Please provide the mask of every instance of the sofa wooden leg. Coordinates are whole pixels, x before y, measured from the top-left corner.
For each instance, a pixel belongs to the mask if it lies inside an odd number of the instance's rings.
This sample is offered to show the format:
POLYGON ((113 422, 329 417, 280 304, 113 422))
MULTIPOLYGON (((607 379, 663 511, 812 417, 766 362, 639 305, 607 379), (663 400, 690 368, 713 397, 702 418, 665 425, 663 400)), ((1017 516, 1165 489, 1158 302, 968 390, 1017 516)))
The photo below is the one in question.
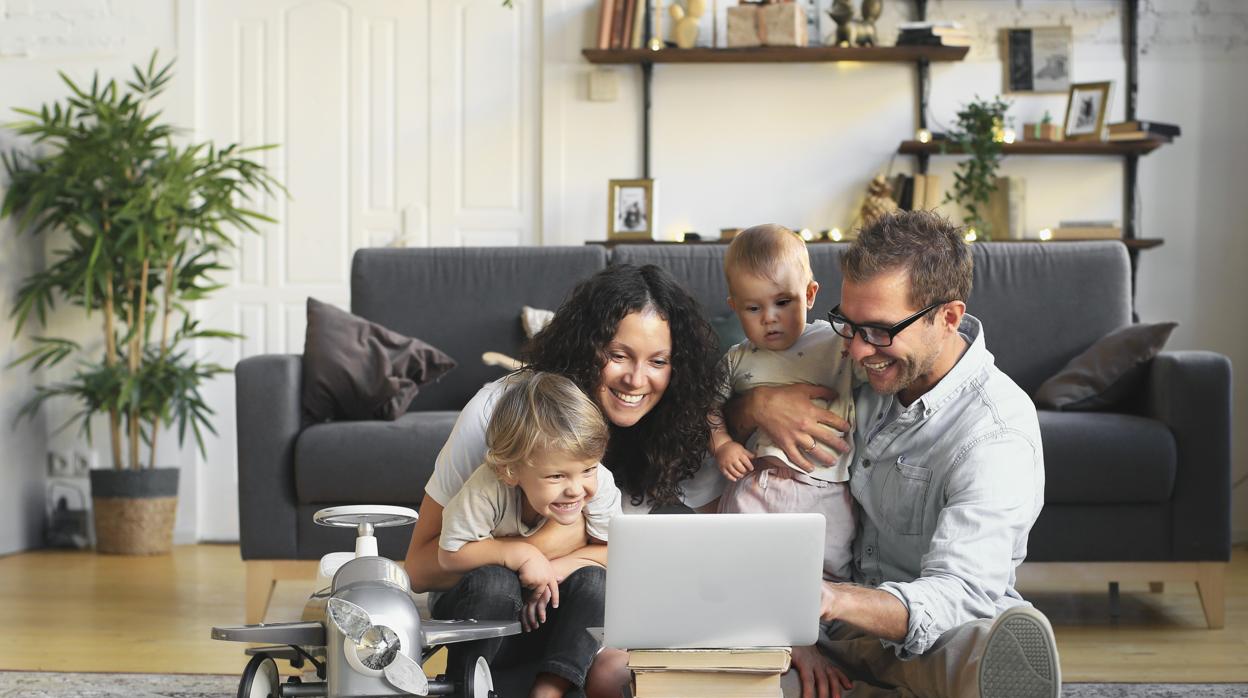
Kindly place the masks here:
POLYGON ((274 572, 274 566, 271 561, 263 560, 251 560, 246 562, 245 620, 245 624, 255 624, 263 622, 264 617, 271 599, 276 580, 274 572))
POLYGON ((1164 593, 1165 584, 1164 582, 1149 582, 1149 591, 1152 593, 1164 593))
POLYGON ((1220 629, 1224 627, 1225 621, 1225 597, 1226 581, 1229 565, 1225 563, 1201 562, 1198 566, 1198 573, 1196 583, 1207 624, 1210 629, 1220 629))

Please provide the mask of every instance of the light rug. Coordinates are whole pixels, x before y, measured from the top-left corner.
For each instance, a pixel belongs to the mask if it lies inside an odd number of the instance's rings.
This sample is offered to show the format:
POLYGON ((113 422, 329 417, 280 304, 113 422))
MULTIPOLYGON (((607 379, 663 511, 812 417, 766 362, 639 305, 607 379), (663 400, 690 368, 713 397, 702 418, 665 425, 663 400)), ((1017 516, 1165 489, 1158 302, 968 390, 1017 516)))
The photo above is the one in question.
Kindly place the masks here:
MULTIPOLYGON (((157 698, 225 698, 236 695, 240 676, 229 675, 72 673, 0 671, 0 698, 98 698, 102 697, 157 698)), ((1063 698, 1237 698, 1248 695, 1248 684, 1069 684, 1064 687, 1063 698)))

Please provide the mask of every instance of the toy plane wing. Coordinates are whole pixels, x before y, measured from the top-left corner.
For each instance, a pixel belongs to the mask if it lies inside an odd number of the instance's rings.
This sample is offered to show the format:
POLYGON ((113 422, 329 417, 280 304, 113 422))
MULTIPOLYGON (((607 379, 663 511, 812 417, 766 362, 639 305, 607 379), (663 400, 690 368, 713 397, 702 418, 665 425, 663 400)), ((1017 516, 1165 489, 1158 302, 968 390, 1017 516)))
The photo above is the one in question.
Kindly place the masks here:
POLYGON ((423 620, 421 629, 425 647, 429 646, 500 637, 516 634, 520 632, 520 623, 516 621, 441 620, 423 620))
POLYGON ((325 646, 325 626, 319 622, 291 622, 233 626, 213 627, 211 639, 242 642, 307 646, 325 646))

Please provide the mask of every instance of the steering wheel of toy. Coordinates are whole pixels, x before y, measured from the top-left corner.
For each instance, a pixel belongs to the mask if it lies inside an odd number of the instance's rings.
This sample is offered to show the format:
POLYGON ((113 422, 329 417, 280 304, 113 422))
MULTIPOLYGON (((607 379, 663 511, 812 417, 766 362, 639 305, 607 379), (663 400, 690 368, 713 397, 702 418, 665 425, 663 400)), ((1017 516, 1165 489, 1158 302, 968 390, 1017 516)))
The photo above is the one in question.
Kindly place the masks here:
POLYGON ((354 528, 368 527, 368 529, 408 525, 416 522, 418 518, 417 512, 407 507, 384 505, 350 505, 325 508, 316 512, 313 518, 317 524, 333 527, 354 528))

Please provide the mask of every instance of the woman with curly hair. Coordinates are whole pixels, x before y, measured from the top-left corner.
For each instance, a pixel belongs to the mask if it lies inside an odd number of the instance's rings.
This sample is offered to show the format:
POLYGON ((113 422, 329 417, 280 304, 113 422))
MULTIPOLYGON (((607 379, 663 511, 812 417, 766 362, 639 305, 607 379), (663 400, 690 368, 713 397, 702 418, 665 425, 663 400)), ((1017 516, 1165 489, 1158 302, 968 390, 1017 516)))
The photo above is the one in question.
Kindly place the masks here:
MULTIPOLYGON (((670 275, 657 266, 612 265, 579 284, 523 354, 527 368, 567 376, 599 406, 609 426, 608 447, 601 463, 612 473, 622 494, 624 512, 713 510, 723 484, 713 460, 706 459, 705 448, 711 432, 707 420, 722 380, 715 335, 697 303, 670 275)), ((447 572, 438 564, 437 553, 444 507, 484 459, 486 429, 503 386, 501 380, 485 385, 465 406, 435 464, 404 563, 415 591, 432 591, 430 607, 435 618, 515 618, 525 601, 513 575, 494 574, 500 566, 482 566, 463 576, 447 572)), ((566 526, 549 521, 523 540, 542 551, 554 566, 561 587, 569 592, 560 608, 541 609, 541 622, 546 612, 577 616, 587 626, 603 625, 605 546, 588 544, 583 524, 566 526), (575 608, 565 601, 578 598, 575 608)), ((558 656, 557 643, 593 642, 587 632, 568 638, 548 638, 543 649, 517 636, 461 647, 448 658, 448 671, 458 672, 467 658, 479 654, 491 660, 505 647, 503 657, 538 661, 538 673, 562 679, 568 689, 583 686, 588 695, 619 695, 620 684, 628 679, 624 653, 610 650, 600 652, 587 678, 544 658, 558 656)))

